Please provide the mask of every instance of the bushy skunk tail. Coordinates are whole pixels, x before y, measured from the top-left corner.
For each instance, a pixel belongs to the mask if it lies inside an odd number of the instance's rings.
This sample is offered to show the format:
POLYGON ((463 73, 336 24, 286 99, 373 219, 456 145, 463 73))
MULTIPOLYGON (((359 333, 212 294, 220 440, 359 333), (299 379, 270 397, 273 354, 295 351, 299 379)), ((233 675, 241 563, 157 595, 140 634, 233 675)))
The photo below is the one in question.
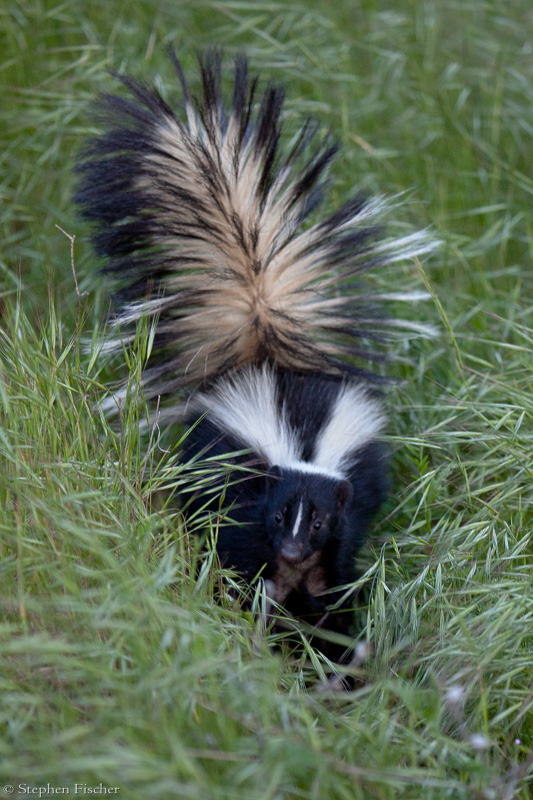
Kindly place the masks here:
MULTIPOLYGON (((395 298, 362 293, 355 278, 367 270, 429 251, 433 243, 423 232, 392 241, 382 238, 380 220, 385 202, 358 194, 325 219, 305 227, 304 222, 321 198, 325 175, 337 148, 329 136, 319 137, 315 123, 308 122, 286 149, 279 146, 283 90, 271 84, 259 96, 256 78, 249 79, 246 58, 236 58, 232 105, 227 112, 222 101, 220 53, 212 51, 199 61, 203 88, 201 98, 190 95, 179 61, 172 57, 184 94, 184 118, 177 117, 158 92, 132 77, 119 77, 134 99, 107 94, 100 98, 99 116, 107 131, 91 140, 78 167, 82 182, 76 198, 84 216, 95 224, 94 241, 98 253, 107 258, 107 269, 118 277, 121 305, 116 316, 117 333, 108 345, 111 349, 129 338, 130 326, 146 315, 159 318, 154 348, 157 364, 144 375, 149 395, 201 384, 242 365, 273 361, 281 368, 330 374, 368 375, 362 366, 371 356, 364 341, 379 338, 387 328, 404 324, 379 314, 375 301, 395 298)), ((420 293, 395 296, 414 301, 420 293)))

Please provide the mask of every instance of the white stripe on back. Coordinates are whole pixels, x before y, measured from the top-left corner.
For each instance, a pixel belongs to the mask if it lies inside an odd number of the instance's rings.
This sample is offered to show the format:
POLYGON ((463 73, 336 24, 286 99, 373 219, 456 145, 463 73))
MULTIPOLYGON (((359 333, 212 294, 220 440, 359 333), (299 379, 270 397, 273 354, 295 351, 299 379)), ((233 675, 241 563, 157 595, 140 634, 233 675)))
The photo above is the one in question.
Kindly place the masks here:
POLYGON ((221 378, 210 392, 197 395, 192 404, 199 413, 209 411, 209 418, 222 430, 232 435, 247 448, 251 448, 269 464, 306 473, 324 475, 338 480, 345 477, 355 452, 376 437, 386 420, 380 402, 369 395, 363 386, 352 383, 342 384, 330 411, 318 433, 311 462, 302 460, 302 444, 297 430, 291 428, 285 408, 280 411, 278 398, 275 369, 265 364, 260 368, 250 366, 221 378))
POLYGON ((261 369, 249 367, 222 379, 216 384, 212 393, 199 395, 195 400, 195 405, 200 405, 203 410, 209 410, 209 418, 217 424, 221 429, 230 433, 238 440, 264 457, 269 464, 283 466, 290 462, 299 460, 301 448, 297 431, 291 429, 285 414, 279 413, 275 372, 265 364, 261 369))
POLYGON ((350 463, 352 453, 367 444, 382 429, 385 419, 380 402, 369 397, 365 390, 356 385, 344 384, 338 394, 329 419, 321 429, 316 441, 312 462, 326 473, 336 472, 344 474, 350 463))

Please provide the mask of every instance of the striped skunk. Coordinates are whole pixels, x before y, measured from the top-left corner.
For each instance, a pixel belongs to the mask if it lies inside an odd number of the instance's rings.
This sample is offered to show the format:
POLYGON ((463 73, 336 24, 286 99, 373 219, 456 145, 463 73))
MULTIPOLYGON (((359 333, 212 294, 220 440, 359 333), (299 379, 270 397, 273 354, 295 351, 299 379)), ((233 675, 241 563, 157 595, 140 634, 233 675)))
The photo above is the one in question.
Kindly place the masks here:
MULTIPOLYGON (((321 616, 337 596, 330 591, 355 581, 355 557, 387 490, 387 457, 379 438, 385 419, 375 377, 365 366, 378 355, 368 350, 368 340, 380 340, 391 327, 418 327, 405 321, 387 318, 379 310, 381 300, 418 300, 422 293, 374 293, 362 290, 358 278, 369 270, 429 252, 433 242, 422 232, 391 241, 384 236, 380 222, 386 203, 358 193, 339 209, 317 221, 309 222, 321 198, 328 169, 338 147, 310 120, 283 146, 279 144, 284 91, 271 83, 261 94, 243 56, 236 58, 232 102, 224 104, 220 52, 212 51, 199 59, 202 95, 191 95, 176 55, 170 54, 182 88, 184 109, 177 115, 156 90, 131 77, 117 76, 133 98, 104 93, 97 107, 105 131, 88 142, 77 169, 81 177, 76 200, 83 216, 93 224, 95 252, 106 259, 106 270, 115 277, 118 292, 117 333, 106 345, 110 350, 133 338, 135 325, 143 316, 157 321, 152 362, 142 378, 147 396, 187 397, 190 454, 218 457, 234 452, 233 464, 254 464, 258 471, 246 480, 228 481, 225 498, 229 520, 220 527, 217 546, 222 562, 250 581, 261 574, 270 598, 298 616, 321 616)), ((340 627, 331 617, 325 627, 340 627)))

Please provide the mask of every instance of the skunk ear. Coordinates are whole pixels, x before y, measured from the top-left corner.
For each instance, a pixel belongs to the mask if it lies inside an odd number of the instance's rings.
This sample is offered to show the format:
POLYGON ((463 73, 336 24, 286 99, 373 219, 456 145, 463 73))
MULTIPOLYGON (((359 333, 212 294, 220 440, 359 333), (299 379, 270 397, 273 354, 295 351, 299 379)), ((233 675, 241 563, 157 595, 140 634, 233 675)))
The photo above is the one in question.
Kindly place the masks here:
POLYGON ((335 488, 336 497, 337 497, 338 510, 341 512, 343 511, 347 503, 351 500, 353 493, 353 488, 351 484, 348 480, 343 480, 338 483, 335 488))
POLYGON ((274 465, 270 467, 266 475, 267 483, 267 488, 270 489, 274 488, 282 476, 282 470, 278 465, 274 465))

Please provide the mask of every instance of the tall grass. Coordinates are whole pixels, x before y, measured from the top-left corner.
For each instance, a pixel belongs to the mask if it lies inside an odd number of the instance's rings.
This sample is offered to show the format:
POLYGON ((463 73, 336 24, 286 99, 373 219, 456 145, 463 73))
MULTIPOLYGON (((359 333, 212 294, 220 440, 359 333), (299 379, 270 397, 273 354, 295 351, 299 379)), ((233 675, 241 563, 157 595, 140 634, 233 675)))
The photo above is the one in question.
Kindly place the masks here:
POLYGON ((523 800, 530 796, 533 739, 532 420, 531 230, 533 101, 530 3, 463 2, 246 2, 239 0, 121 4, 17 0, 0 8, 3 96, 0 109, 1 151, 2 318, 0 377, 0 653, 1 785, 15 786, 14 797, 39 788, 115 787, 128 798, 291 798, 523 800), (308 114, 318 117, 345 145, 332 180, 332 205, 357 186, 376 193, 408 192, 397 212, 397 229, 430 226, 444 243, 440 255, 422 266, 414 264, 393 281, 426 283, 435 300, 411 313, 440 324, 440 338, 431 342, 398 340, 388 369, 402 380, 388 398, 394 478, 393 494, 362 557, 353 691, 336 692, 328 662, 312 647, 303 628, 276 634, 240 606, 238 579, 219 568, 211 541, 203 551, 193 533, 206 524, 205 514, 186 527, 177 501, 184 488, 208 490, 225 478, 207 462, 188 463, 186 433, 152 427, 138 380, 150 350, 151 331, 141 329, 135 346, 113 362, 81 344, 100 324, 109 301, 72 203, 74 154, 92 128, 90 103, 98 89, 115 87, 108 68, 127 69, 157 83, 172 103, 179 97, 164 48, 174 44, 194 82, 194 49, 217 41, 229 57, 245 47, 254 68, 288 84, 287 128, 308 114), (115 426, 98 413, 98 401, 122 373, 129 374, 129 393, 115 426), (69 242, 56 225, 75 237, 73 277, 69 242))

